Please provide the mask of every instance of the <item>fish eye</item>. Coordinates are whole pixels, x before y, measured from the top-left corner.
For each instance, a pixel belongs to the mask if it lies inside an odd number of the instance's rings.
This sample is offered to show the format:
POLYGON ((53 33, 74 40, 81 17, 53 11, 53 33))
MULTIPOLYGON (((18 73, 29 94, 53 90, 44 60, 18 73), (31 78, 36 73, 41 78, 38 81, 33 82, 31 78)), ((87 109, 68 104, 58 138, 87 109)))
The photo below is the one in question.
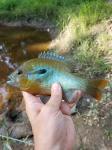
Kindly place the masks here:
POLYGON ((23 73, 22 70, 18 70, 17 74, 20 75, 23 73))
POLYGON ((41 69, 36 72, 39 74, 44 74, 48 71, 45 69, 41 69))

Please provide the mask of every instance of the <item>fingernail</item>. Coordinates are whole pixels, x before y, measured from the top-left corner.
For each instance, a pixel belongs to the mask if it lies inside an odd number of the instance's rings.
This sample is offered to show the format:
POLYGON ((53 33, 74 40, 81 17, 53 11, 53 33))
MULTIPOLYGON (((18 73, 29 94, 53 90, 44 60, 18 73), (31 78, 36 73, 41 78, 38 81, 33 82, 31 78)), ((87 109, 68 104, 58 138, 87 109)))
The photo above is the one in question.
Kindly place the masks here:
POLYGON ((25 97, 30 95, 30 94, 24 91, 22 91, 23 96, 25 97))
POLYGON ((54 83, 52 86, 53 91, 60 91, 61 89, 60 84, 58 83, 54 83))
POLYGON ((26 94, 26 92, 22 91, 22 94, 26 94))

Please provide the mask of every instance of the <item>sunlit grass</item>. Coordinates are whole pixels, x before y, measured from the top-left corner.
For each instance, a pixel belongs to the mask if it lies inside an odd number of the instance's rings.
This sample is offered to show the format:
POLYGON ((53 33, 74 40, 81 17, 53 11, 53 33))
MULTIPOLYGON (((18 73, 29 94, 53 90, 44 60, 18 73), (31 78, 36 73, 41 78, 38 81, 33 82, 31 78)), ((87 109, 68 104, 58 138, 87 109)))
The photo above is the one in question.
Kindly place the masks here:
MULTIPOLYGON (((84 36, 82 39, 81 37, 76 41, 75 42, 73 50, 73 54, 74 60, 79 67, 83 74, 87 74, 88 77, 91 77, 95 75, 101 75, 101 76, 106 74, 107 73, 111 72, 112 66, 112 44, 111 46, 112 40, 112 36, 111 36, 105 31, 105 27, 102 32, 99 33, 94 31, 94 33, 89 33, 90 29, 88 32, 87 36, 84 36)), ((103 26, 104 27, 103 23, 99 26, 101 27, 103 26)), ((96 28, 98 29, 99 25, 98 27, 96 24, 96 28)), ((92 28, 91 26, 90 30, 92 28)))
POLYGON ((108 4, 106 0, 68 0, 70 1, 66 0, 42 0, 0 0, 0 18, 7 20, 8 19, 16 20, 19 19, 37 19, 38 21, 39 17, 40 17, 44 19, 50 19, 50 21, 53 21, 62 26, 67 19, 72 16, 77 17, 86 24, 93 24, 105 18, 107 18, 111 15, 112 11, 112 6, 109 4, 108 4), (59 22, 60 20, 61 18, 61 22, 59 22), (7 13, 7 18, 6 16, 7 13))

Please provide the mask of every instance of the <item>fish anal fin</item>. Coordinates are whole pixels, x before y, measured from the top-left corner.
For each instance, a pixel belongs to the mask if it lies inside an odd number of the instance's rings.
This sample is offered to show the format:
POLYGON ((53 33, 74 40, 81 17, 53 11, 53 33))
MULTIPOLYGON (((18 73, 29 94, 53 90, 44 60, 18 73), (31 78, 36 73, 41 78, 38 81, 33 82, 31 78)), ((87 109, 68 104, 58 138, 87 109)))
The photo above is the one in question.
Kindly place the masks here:
POLYGON ((97 90, 92 94, 91 94, 96 100, 100 101, 102 97, 102 95, 101 91, 97 90))

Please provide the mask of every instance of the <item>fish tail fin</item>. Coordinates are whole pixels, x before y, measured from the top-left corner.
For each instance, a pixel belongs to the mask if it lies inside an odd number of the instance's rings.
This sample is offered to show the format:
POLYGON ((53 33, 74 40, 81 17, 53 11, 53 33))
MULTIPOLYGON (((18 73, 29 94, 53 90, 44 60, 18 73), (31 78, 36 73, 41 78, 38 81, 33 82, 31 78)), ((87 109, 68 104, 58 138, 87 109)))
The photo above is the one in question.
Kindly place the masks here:
POLYGON ((102 94, 102 90, 107 86, 108 82, 109 81, 104 79, 100 79, 98 80, 90 80, 88 83, 87 90, 87 94, 91 95, 93 97, 98 100, 101 100, 102 94))

